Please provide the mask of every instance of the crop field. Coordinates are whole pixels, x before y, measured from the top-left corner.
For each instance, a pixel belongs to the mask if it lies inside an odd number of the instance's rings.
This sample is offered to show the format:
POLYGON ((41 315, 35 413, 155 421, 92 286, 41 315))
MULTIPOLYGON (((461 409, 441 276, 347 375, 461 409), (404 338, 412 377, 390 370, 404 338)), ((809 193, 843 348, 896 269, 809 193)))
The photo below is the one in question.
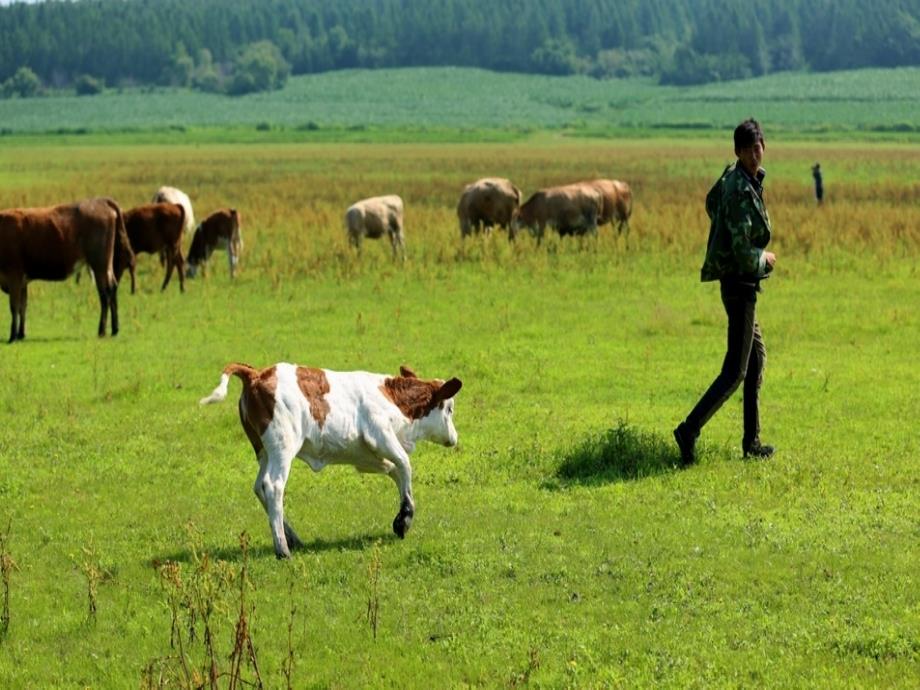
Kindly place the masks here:
POLYGON ((702 197, 733 154, 727 142, 702 139, 538 139, 488 144, 208 143, 157 145, 7 139, 0 150, 0 207, 39 206, 105 193, 127 208, 147 201, 159 184, 173 184, 191 195, 198 218, 229 204, 241 210, 245 245, 240 275, 231 283, 221 251, 211 259, 207 276, 159 291, 162 270, 154 257, 139 257, 138 294, 119 291, 122 331, 116 338, 95 338, 98 301, 90 280, 31 284, 26 340, 0 351, 0 687, 182 687, 262 681, 265 687, 365 688, 500 687, 917 687, 920 682, 920 476, 917 471, 920 383, 915 353, 920 325, 920 148, 916 144, 785 142, 767 128, 766 197, 774 224, 777 267, 757 305, 769 355, 762 397, 763 438, 780 449, 770 462, 742 461, 740 393, 704 429, 699 464, 679 471, 671 433, 719 369, 724 345, 724 318, 716 287, 698 281, 707 228, 702 197), (404 541, 389 530, 399 501, 391 480, 334 466, 317 474, 299 463, 288 482, 285 514, 307 544, 288 561, 275 560, 266 518, 251 489, 257 468, 234 409, 238 381, 223 405, 199 407, 231 360, 262 366, 285 360, 333 369, 393 372, 404 362, 426 377, 462 378, 455 416, 461 444, 454 449, 422 444, 413 456, 416 520, 404 541), (463 184, 486 174, 508 176, 527 193, 549 184, 601 175, 627 180, 634 188, 635 210, 628 242, 605 226, 597 238, 509 242, 502 232, 461 242, 454 209, 463 184), (407 261, 392 262, 386 243, 368 241, 360 258, 347 245, 341 216, 349 202, 378 193, 400 193, 406 202, 407 261), (817 159, 825 170, 826 202, 820 209, 812 200, 810 166, 817 159))
POLYGON ((177 89, 111 89, 96 97, 56 96, 26 99, 0 99, 0 133, 15 134, 65 131, 80 133, 166 129, 173 140, 197 129, 286 129, 285 139, 295 135, 310 142, 332 136, 380 140, 381 132, 411 129, 413 141, 422 136, 467 140, 484 137, 518 138, 530 130, 551 128, 589 135, 624 129, 636 133, 665 129, 703 131, 725 129, 754 114, 777 130, 814 136, 913 136, 920 131, 920 67, 811 74, 782 73, 756 79, 689 87, 660 86, 648 80, 598 80, 582 76, 560 77, 497 73, 467 68, 416 68, 387 70, 350 70, 295 77, 280 91, 236 98, 177 89))

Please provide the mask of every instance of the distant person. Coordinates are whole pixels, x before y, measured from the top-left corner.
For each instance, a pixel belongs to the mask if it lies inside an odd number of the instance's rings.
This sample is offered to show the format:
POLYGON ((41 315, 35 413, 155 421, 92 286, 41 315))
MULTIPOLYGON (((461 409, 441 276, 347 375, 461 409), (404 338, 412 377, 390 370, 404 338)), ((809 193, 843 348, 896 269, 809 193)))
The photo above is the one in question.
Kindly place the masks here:
POLYGON ((673 432, 681 453, 681 462, 686 466, 695 462, 695 443, 702 428, 743 381, 743 411, 744 425, 742 448, 745 457, 768 458, 774 454, 774 447, 761 444, 758 401, 766 352, 755 310, 761 280, 767 277, 775 265, 776 256, 765 249, 771 238, 770 220, 764 203, 762 185, 765 173, 761 166, 765 145, 762 129, 755 119, 747 119, 734 130, 734 144, 737 161, 729 166, 706 196, 706 208, 711 224, 705 258, 701 273, 702 281, 720 280, 721 297, 727 316, 727 350, 720 373, 687 417, 673 432))
POLYGON ((814 179, 815 189, 815 197, 818 205, 821 205, 823 201, 823 184, 822 175, 819 162, 816 162, 812 168, 812 174, 814 179))

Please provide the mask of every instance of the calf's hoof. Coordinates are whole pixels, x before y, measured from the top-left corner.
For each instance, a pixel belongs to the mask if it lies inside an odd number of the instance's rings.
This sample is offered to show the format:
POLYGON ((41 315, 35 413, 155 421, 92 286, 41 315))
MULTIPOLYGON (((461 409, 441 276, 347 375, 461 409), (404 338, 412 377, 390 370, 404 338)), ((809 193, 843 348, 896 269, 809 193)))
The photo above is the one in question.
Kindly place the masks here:
POLYGON ((291 555, 288 549, 281 550, 276 548, 275 551, 276 559, 281 560, 290 559, 291 555))
POLYGON ((393 531, 400 539, 404 538, 406 533, 411 526, 413 517, 411 514, 399 513, 393 521, 393 531))

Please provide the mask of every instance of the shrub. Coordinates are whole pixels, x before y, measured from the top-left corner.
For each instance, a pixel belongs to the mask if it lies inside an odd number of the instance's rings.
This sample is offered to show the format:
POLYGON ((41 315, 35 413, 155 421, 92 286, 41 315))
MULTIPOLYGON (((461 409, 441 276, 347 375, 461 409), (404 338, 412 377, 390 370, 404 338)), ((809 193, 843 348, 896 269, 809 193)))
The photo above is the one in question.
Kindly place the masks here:
POLYGON ((0 92, 5 97, 13 96, 26 97, 30 97, 38 95, 42 89, 42 84, 41 80, 35 72, 28 67, 24 66, 18 69, 13 75, 0 86, 0 92))
POLYGON ((86 74, 79 76, 75 83, 75 87, 77 95, 95 95, 103 92, 105 87, 104 80, 86 74))

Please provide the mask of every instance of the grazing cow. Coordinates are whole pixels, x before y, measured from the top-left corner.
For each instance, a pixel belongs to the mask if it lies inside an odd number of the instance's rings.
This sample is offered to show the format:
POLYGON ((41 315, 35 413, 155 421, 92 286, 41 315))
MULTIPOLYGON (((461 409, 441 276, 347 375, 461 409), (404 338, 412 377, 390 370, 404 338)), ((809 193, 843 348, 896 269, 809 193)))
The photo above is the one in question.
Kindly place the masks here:
POLYGON ((121 209, 112 199, 94 198, 71 204, 45 208, 12 209, 0 212, 0 289, 9 294, 12 319, 9 342, 24 339, 28 281, 36 280, 65 280, 79 263, 86 263, 93 272, 101 306, 98 335, 105 335, 107 315, 111 311, 111 335, 118 333, 117 284, 113 268, 113 254, 117 244, 127 256, 131 253, 121 209))
POLYGON ((514 239, 512 221, 518 210, 521 200, 521 191, 508 180, 503 178, 483 178, 465 187, 458 204, 457 211, 462 237, 485 230, 487 233, 495 225, 509 231, 509 239, 514 239))
POLYGON ((114 269, 116 280, 120 281, 124 270, 128 267, 131 277, 131 293, 135 293, 135 261, 131 260, 137 253, 158 253, 166 257, 166 274, 161 290, 165 290, 175 267, 179 273, 180 291, 184 292, 184 261, 181 250, 181 243, 185 220, 185 210, 182 205, 173 203, 155 203, 140 206, 125 212, 124 217, 126 229, 132 252, 130 258, 116 248, 114 259, 114 269))
POLYGON ((241 233, 241 214, 235 209, 230 208, 217 210, 209 216, 196 228, 186 260, 188 278, 194 278, 199 267, 204 275, 206 262, 216 248, 227 249, 230 277, 233 279, 243 247, 243 241, 241 233))
POLYGON ((241 378, 243 387, 238 407, 241 423, 260 464, 254 490, 268 516, 277 558, 290 557, 290 548, 303 545, 283 515, 284 490, 294 458, 301 458, 317 473, 328 464, 350 464, 361 472, 386 474, 397 484, 401 505, 391 527, 401 539, 411 525, 415 510, 411 482, 410 454, 419 440, 428 440, 447 446, 456 446, 458 436, 453 421, 454 397, 463 385, 457 377, 444 381, 419 379, 412 370, 401 366, 399 377, 363 372, 338 372, 283 363, 259 370, 236 362, 225 367, 218 386, 201 404, 220 402, 227 397, 230 375, 241 378))
POLYGON ((193 228, 195 227, 193 209, 189 197, 183 192, 176 188, 168 186, 164 186, 159 188, 152 198, 152 203, 172 203, 181 205, 185 212, 185 217, 183 231, 187 234, 191 234, 193 228))
POLYGON ((617 180, 596 179, 582 184, 590 184, 596 187, 601 193, 603 197, 603 205, 602 212, 598 220, 598 225, 603 225, 609 222, 617 221, 618 236, 625 233, 628 246, 629 220, 632 210, 632 193, 628 183, 617 180))
POLYGON ((535 233, 540 243, 547 225, 554 227, 561 236, 591 234, 596 236, 598 222, 603 206, 602 194, 597 188, 589 184, 579 183, 545 189, 535 193, 521 206, 513 224, 519 227, 525 226, 535 233))
POLYGON ((359 201, 348 208, 345 215, 345 222, 351 244, 360 252, 362 237, 377 239, 387 232, 391 243, 394 259, 398 255, 405 259, 405 252, 403 226, 403 201, 397 194, 370 198, 359 201))

